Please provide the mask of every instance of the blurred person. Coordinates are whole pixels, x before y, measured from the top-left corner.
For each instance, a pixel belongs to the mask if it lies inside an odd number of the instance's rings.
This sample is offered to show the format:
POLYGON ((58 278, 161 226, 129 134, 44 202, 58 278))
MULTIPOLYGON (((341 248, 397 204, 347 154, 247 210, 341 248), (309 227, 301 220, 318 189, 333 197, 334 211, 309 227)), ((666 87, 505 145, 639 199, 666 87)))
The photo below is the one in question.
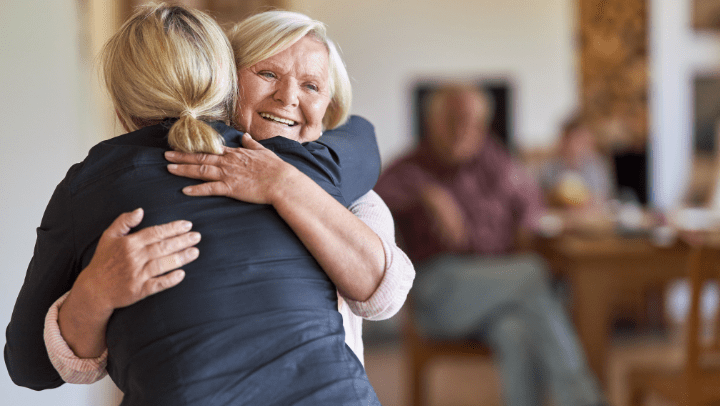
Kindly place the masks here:
POLYGON ((609 166, 598 151, 595 139, 584 117, 578 113, 566 119, 561 130, 558 155, 545 164, 542 169, 541 184, 549 201, 553 205, 566 208, 594 209, 600 211, 614 197, 615 191, 612 174, 609 166))
POLYGON ((512 406, 539 405, 543 400, 544 388, 550 387, 559 405, 570 406, 602 404, 603 400, 595 378, 588 368, 575 333, 560 304, 551 290, 543 261, 535 255, 521 252, 538 226, 538 221, 544 210, 539 189, 499 142, 488 131, 488 123, 493 114, 491 100, 474 87, 448 86, 438 90, 430 98, 427 118, 428 136, 412 151, 388 167, 382 174, 375 189, 386 202, 394 216, 406 248, 418 271, 413 296, 419 326, 426 335, 447 338, 478 338, 488 343, 500 366, 505 401, 512 406))
MULTIPOLYGON (((107 370, 126 395, 122 404, 205 404, 207 400, 275 404, 337 404, 356 400, 364 404, 379 404, 359 361, 345 343, 335 287, 352 300, 367 300, 380 283, 388 255, 383 256, 383 241, 335 201, 352 202, 369 190, 378 156, 369 124, 353 118, 347 127, 365 135, 355 138, 331 130, 321 142, 315 142, 324 127, 313 121, 326 112, 318 107, 291 123, 268 104, 262 105, 278 133, 297 125, 284 139, 257 127, 259 144, 226 125, 234 114, 237 80, 232 55, 221 29, 205 14, 180 7, 156 6, 141 7, 105 47, 106 79, 122 124, 131 132, 95 146, 83 163, 73 166, 54 193, 39 229, 35 253, 8 328, 5 360, 14 382, 37 390, 61 385, 37 339, 42 333, 42 317, 52 301, 73 286, 54 320, 77 355, 108 353, 107 370), (244 190, 215 191, 219 181, 208 167, 168 168, 162 154, 170 150, 218 153, 250 171, 244 190), (317 210, 341 228, 314 230, 289 207, 319 200, 294 197, 293 190, 328 198, 317 210), (341 262, 369 255, 366 265, 381 269, 362 276, 341 262), (168 170, 193 177, 193 168, 199 170, 208 185, 169 174, 168 170), (203 234, 189 233, 189 221, 166 221, 187 216, 203 234), (191 198, 204 194, 221 195, 260 204, 241 203, 222 197, 191 198), (332 231, 358 236, 337 242, 332 231), (146 208, 123 214, 112 222, 116 213, 138 206, 146 208), (362 152, 366 162, 352 159, 352 152, 362 152), (337 251, 353 250, 353 241, 361 251, 337 255, 337 251), (164 223, 130 234, 132 228, 164 223), (252 179, 254 170, 260 170, 260 179, 252 179), (206 253, 199 256, 195 244, 206 253), (329 239, 331 247, 321 248, 329 239)), ((331 102, 327 76, 299 82, 278 63, 273 73, 293 85, 276 92, 278 106, 300 87, 331 102)), ((274 53, 319 59, 330 51, 306 31, 274 53)), ((338 126, 347 116, 346 106, 336 105, 331 123, 338 126)), ((256 73, 258 78, 271 79, 272 68, 256 73)), ((328 67, 321 64, 314 66, 324 73, 328 67)), ((274 62, 291 61, 284 55, 274 62)), ((102 356, 95 360, 104 369, 102 356)))

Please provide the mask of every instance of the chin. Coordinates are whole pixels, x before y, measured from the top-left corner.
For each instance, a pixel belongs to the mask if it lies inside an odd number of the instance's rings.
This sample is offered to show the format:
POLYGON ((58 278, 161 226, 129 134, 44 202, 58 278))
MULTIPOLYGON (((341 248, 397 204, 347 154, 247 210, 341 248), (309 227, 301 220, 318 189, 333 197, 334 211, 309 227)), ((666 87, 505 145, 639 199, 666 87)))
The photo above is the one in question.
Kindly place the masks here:
POLYGON ((279 126, 271 125, 265 125, 261 126, 251 126, 247 132, 256 140, 260 140, 272 138, 278 136, 291 139, 295 139, 297 135, 295 131, 288 131, 288 128, 283 128, 279 126))

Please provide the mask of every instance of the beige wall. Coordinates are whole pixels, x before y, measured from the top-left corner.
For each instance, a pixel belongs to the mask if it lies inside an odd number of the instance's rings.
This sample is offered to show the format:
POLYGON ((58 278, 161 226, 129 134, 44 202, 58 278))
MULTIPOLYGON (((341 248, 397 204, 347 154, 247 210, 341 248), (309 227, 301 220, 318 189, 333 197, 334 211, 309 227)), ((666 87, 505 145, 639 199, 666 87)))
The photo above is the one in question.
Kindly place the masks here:
MULTIPOLYGON (((107 137, 113 126, 106 118, 113 113, 97 102, 93 91, 92 48, 89 43, 88 31, 79 22, 89 10, 78 9, 78 0, 25 0, 4 2, 0 14, 0 120, 3 124, 0 133, 0 240, 0 256, 2 263, 0 290, 0 326, 3 332, 7 325, 33 251, 36 228, 54 189, 72 164, 83 159, 91 145, 107 137)), ((115 405, 108 381, 92 386, 67 385, 55 390, 38 392, 14 386, 4 366, 0 370, 0 403, 10 405, 115 405)), ((107 18, 95 15, 97 26, 108 25, 107 18)), ((83 1, 86 6, 101 0, 83 1)), ((0 342, 4 346, 4 333, 0 342)))
POLYGON ((554 141, 557 125, 576 105, 578 99, 573 38, 575 18, 572 0, 473 0, 457 1, 425 0, 290 0, 289 7, 327 23, 330 35, 341 47, 352 78, 355 92, 353 111, 370 119, 376 126, 383 158, 386 163, 411 142, 411 89, 415 79, 427 77, 459 78, 508 77, 515 84, 515 140, 522 147, 546 146, 554 141))

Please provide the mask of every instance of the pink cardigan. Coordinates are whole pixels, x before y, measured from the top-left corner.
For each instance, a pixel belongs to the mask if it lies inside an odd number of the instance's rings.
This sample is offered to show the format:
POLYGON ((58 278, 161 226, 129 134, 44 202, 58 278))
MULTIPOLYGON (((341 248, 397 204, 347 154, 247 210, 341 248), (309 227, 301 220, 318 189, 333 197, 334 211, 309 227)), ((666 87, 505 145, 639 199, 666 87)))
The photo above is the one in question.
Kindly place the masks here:
MULTIPOLYGON (((404 303, 414 280, 415 270, 407 255, 395 245, 394 225, 392 217, 388 208, 382 200, 374 191, 370 191, 351 205, 349 209, 380 237, 385 251, 385 271, 382 281, 371 297, 366 302, 358 302, 343 298, 339 302, 339 311, 343 318, 347 344, 364 365, 364 349, 362 339, 362 319, 375 320, 388 319, 398 312, 404 303)), ((98 381, 106 375, 107 349, 100 357, 89 359, 78 358, 69 347, 61 335, 58 323, 58 312, 68 293, 66 293, 51 306, 45 320, 44 338, 51 362, 64 380, 69 383, 88 384, 98 381)))

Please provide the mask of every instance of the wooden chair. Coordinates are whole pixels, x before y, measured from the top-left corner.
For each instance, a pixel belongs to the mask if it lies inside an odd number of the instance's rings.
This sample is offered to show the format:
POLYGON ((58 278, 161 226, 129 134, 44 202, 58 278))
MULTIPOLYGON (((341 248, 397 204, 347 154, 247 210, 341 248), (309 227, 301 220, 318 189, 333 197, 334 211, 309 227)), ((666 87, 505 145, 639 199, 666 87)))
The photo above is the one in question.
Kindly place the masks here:
POLYGON ((720 275, 720 249, 701 245, 694 245, 689 247, 687 262, 691 296, 690 310, 686 323, 687 329, 683 344, 684 358, 681 365, 651 368, 647 367, 631 371, 629 378, 630 400, 633 406, 640 406, 648 393, 653 392, 684 405, 693 406, 720 403, 720 336, 718 332, 719 320, 716 319, 712 338, 705 334, 701 312, 701 293, 703 285, 710 279, 717 279, 720 275))
POLYGON ((413 305, 409 297, 405 305, 405 319, 403 325, 403 339, 410 375, 408 397, 408 405, 415 406, 426 406, 428 402, 428 389, 425 383, 427 366, 435 357, 462 357, 473 356, 487 358, 491 355, 489 348, 476 340, 443 340, 424 337, 418 332, 413 311, 413 305))

